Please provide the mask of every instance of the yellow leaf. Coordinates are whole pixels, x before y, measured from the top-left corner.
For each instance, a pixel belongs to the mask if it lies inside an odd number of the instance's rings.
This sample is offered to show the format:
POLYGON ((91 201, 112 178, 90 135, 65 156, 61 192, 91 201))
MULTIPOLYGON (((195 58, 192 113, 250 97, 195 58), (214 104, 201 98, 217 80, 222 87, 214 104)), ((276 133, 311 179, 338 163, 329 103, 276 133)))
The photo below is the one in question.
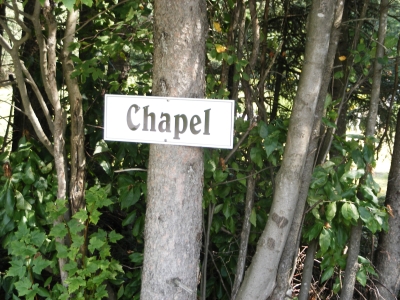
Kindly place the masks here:
POLYGON ((213 22, 214 29, 218 32, 221 32, 222 30, 219 22, 213 22))
POLYGON ((226 51, 227 48, 226 47, 222 45, 216 44, 215 46, 216 50, 218 53, 222 53, 226 51))
POLYGON ((347 57, 343 55, 344 56, 339 56, 339 60, 341 61, 345 61, 347 57))

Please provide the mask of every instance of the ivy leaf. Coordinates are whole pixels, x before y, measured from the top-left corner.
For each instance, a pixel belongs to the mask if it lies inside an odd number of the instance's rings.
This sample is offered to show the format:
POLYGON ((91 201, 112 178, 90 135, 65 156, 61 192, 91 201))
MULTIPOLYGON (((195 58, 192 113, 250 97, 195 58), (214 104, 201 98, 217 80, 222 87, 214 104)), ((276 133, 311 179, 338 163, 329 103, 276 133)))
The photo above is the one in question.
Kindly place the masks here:
POLYGON ((68 232, 67 228, 66 228, 64 223, 59 223, 52 227, 49 234, 51 236, 53 236, 57 238, 61 238, 65 237, 68 232))
POLYGON ((38 256, 37 258, 33 259, 33 266, 32 271, 37 274, 40 275, 43 269, 44 269, 47 267, 51 264, 51 262, 42 258, 42 256, 38 256))
POLYGON ((68 250, 67 246, 64 245, 60 243, 56 243, 57 257, 58 258, 67 258, 68 256, 68 250))
POLYGON ((71 277, 67 278, 66 282, 68 285, 68 292, 71 294, 78 290, 80 286, 85 287, 86 285, 86 280, 83 278, 79 276, 75 277, 71 277))
POLYGON ((87 211, 85 209, 81 209, 81 210, 74 214, 72 217, 73 218, 81 222, 83 222, 87 220, 88 216, 87 211))
POLYGON ((15 282, 15 286, 18 291, 18 295, 20 296, 24 296, 29 294, 31 292, 32 284, 28 278, 26 277, 24 277, 19 280, 20 281, 15 282))
POLYGON ((31 233, 31 235, 30 240, 33 245, 39 248, 41 247, 43 243, 46 238, 46 236, 44 232, 40 232, 39 230, 36 230, 31 233))
POLYGON ((102 213, 100 211, 96 210, 94 210, 90 215, 90 222, 96 225, 98 222, 102 213))
POLYGON ((354 204, 349 202, 345 202, 342 207, 341 210, 342 215, 345 219, 350 220, 352 219, 357 220, 359 219, 359 214, 357 208, 354 204))
POLYGON ((7 273, 6 277, 11 276, 17 276, 21 279, 25 277, 26 271, 27 269, 25 265, 24 264, 24 260, 20 259, 13 260, 10 262, 11 266, 7 272, 7 273))
POLYGON ((113 230, 108 234, 109 240, 111 243, 115 243, 119 240, 123 238, 123 236, 122 235, 117 233, 113 230))
POLYGON ((108 292, 106 290, 106 285, 104 284, 102 285, 101 285, 96 289, 95 298, 96 299, 101 299, 108 298, 108 292))
POLYGON ((103 240, 101 240, 97 237, 92 237, 89 242, 88 248, 92 254, 96 249, 100 249, 105 243, 105 241, 103 240))

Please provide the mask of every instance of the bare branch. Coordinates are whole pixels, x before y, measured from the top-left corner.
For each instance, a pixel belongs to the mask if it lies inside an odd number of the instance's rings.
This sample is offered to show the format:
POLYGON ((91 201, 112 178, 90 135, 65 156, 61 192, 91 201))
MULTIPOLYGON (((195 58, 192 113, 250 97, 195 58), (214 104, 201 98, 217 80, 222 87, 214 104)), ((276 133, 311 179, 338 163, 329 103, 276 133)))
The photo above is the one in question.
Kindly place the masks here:
POLYGON ((23 73, 24 73, 26 77, 25 81, 30 84, 37 98, 45 116, 50 130, 54 135, 54 126, 53 121, 47 106, 40 91, 32 77, 30 73, 26 68, 24 64, 22 63, 21 65, 23 73))

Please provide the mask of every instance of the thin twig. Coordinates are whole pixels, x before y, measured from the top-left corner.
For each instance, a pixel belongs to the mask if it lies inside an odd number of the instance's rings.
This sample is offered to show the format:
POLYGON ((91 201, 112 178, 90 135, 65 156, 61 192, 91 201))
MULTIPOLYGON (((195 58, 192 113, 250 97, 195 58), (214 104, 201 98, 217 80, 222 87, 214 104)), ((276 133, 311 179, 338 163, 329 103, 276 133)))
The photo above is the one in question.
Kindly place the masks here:
POLYGON ((224 162, 225 163, 230 159, 233 154, 237 151, 239 147, 243 142, 250 132, 257 124, 257 116, 254 116, 251 121, 251 123, 247 130, 246 131, 242 136, 238 142, 227 156, 225 157, 224 162))
POLYGON ((208 251, 210 256, 211 257, 216 270, 220 278, 221 282, 222 285, 226 293, 226 296, 227 294, 230 300, 231 298, 229 297, 229 293, 225 285, 221 274, 215 262, 212 252, 210 250, 208 251))
POLYGON ((115 170, 114 173, 119 173, 132 171, 136 171, 147 172, 147 169, 139 168, 131 168, 127 169, 115 170))

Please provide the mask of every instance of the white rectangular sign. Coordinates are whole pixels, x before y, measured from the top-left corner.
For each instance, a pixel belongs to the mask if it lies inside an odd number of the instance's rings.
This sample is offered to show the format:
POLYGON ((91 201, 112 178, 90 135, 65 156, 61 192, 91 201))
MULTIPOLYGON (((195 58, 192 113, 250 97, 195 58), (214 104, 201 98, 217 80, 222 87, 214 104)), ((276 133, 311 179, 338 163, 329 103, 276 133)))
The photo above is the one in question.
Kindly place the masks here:
POLYGON ((140 96, 110 95, 106 94, 105 99, 104 140, 150 143, 194 146, 232 149, 233 145, 234 105, 234 100, 213 100, 207 99, 140 96))

